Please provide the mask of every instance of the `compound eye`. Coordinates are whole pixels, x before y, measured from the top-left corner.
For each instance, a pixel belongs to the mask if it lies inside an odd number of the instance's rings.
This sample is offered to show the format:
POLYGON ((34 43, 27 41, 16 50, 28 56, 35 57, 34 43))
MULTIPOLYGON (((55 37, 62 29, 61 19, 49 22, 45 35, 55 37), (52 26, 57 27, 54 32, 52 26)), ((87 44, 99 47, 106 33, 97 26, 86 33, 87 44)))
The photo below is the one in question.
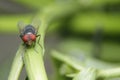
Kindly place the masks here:
POLYGON ((24 35, 22 38, 23 41, 26 42, 28 41, 28 35, 24 35))
POLYGON ((30 37, 32 41, 35 41, 36 40, 36 36, 33 34, 31 34, 30 37))

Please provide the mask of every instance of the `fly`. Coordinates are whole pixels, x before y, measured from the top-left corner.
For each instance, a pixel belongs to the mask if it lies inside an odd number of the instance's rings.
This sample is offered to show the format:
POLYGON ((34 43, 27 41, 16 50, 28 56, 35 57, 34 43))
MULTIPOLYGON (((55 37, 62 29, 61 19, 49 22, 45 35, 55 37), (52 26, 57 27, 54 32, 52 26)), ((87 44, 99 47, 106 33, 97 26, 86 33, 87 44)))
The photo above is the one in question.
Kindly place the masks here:
POLYGON ((28 47, 32 47, 30 46, 35 45, 37 37, 39 37, 38 42, 39 45, 41 46, 39 43, 40 37, 41 36, 37 34, 39 27, 39 25, 36 29, 33 25, 30 24, 25 26, 23 23, 19 23, 18 25, 20 33, 20 37, 27 48, 28 47))

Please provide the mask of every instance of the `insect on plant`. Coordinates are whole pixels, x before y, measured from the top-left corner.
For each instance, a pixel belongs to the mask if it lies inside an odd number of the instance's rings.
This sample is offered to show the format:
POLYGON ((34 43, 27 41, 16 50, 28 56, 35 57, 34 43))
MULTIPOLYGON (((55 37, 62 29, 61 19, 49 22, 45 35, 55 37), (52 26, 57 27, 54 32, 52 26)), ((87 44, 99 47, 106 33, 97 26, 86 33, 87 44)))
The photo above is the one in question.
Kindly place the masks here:
POLYGON ((19 22, 18 25, 19 30, 20 34, 20 38, 21 38, 25 46, 26 47, 30 47, 34 46, 36 42, 36 38, 38 37, 38 41, 37 42, 40 46, 41 48, 40 42, 39 44, 40 36, 41 35, 37 34, 38 32, 39 26, 33 26, 32 24, 26 25, 25 26, 23 22, 19 22))

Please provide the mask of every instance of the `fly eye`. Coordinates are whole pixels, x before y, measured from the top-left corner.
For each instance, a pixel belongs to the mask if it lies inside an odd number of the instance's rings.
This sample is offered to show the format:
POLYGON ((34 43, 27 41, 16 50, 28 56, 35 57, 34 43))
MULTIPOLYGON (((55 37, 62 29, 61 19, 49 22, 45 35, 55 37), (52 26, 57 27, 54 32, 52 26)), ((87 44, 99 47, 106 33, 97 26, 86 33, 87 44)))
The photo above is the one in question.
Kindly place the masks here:
POLYGON ((33 34, 31 34, 30 37, 32 41, 35 41, 36 40, 36 36, 33 34))
POLYGON ((22 38, 23 41, 26 42, 28 41, 28 35, 24 35, 22 38))

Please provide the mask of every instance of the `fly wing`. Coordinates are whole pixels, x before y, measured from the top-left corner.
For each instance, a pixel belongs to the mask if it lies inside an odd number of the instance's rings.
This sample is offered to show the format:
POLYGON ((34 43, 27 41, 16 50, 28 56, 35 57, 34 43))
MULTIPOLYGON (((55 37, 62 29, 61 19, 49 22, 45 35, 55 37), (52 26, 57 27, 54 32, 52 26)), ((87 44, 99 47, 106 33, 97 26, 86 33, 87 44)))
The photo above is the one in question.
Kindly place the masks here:
POLYGON ((34 18, 31 24, 32 25, 33 25, 36 31, 35 32, 37 35, 39 28, 40 24, 40 20, 38 18, 34 18))
POLYGON ((23 34, 24 28, 26 25, 21 21, 19 22, 18 23, 18 27, 20 34, 23 34))

